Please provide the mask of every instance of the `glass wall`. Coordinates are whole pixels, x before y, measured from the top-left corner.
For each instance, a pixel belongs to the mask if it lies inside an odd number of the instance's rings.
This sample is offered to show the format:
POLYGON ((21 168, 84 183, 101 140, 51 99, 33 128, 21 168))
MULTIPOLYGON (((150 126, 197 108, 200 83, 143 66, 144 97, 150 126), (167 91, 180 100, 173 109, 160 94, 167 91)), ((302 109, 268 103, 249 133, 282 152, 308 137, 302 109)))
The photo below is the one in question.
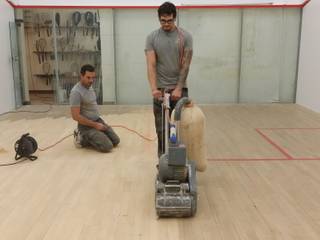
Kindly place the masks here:
POLYGON ((28 80, 30 92, 53 92, 55 97, 56 103, 61 104, 68 103, 69 94, 72 87, 79 79, 79 74, 81 66, 85 64, 91 64, 96 68, 97 78, 94 87, 98 97, 98 102, 102 104, 102 93, 101 56, 100 25, 100 16, 98 10, 90 9, 83 10, 71 9, 63 9, 59 10, 47 9, 27 9, 23 11, 25 29, 26 51, 28 62, 28 80))
MULTIPOLYGON (((79 80, 79 72, 81 65, 88 63, 94 65, 97 70, 97 80, 94 86, 100 104, 151 104, 151 99, 144 52, 145 39, 149 33, 160 27, 156 9, 24 9, 24 18, 28 65, 29 87, 30 91, 52 91, 58 104, 67 103, 71 87, 79 80)), ((301 9, 280 8, 270 9, 213 9, 179 9, 178 14, 177 25, 187 30, 192 34, 194 42, 194 54, 188 79, 190 96, 198 103, 230 103, 247 102, 251 103, 270 102, 294 102, 296 85, 301 13, 301 9)))

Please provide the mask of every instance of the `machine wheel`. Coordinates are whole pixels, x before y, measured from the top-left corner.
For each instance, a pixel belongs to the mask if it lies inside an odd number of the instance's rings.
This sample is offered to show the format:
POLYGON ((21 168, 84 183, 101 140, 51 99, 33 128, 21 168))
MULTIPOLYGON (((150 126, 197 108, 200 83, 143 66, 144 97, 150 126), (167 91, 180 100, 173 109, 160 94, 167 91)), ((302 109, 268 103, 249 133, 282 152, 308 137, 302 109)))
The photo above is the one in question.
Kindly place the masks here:
POLYGON ((193 195, 193 200, 191 204, 191 216, 194 216, 196 214, 197 210, 197 193, 195 193, 194 197, 193 195))

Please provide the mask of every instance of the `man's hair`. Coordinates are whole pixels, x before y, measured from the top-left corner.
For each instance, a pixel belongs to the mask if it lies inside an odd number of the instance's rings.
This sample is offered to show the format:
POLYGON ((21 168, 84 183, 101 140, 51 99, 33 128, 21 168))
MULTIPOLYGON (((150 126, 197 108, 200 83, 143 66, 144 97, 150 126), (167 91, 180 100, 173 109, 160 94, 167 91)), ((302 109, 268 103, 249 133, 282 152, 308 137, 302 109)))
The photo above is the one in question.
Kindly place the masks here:
POLYGON ((83 65, 81 68, 80 72, 82 76, 85 75, 86 71, 91 72, 95 72, 95 68, 91 65, 89 64, 85 64, 87 65, 83 65))
POLYGON ((170 2, 164 2, 158 9, 158 17, 165 15, 169 15, 173 14, 173 17, 176 18, 176 8, 174 4, 170 2))

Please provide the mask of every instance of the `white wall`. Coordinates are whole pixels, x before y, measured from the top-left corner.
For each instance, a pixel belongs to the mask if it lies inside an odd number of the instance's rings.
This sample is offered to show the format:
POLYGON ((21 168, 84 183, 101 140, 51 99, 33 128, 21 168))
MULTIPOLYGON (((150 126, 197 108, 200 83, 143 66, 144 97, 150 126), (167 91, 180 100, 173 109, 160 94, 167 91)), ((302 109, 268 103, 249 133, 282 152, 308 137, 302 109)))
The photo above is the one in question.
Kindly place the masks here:
POLYGON ((14 94, 13 79, 11 59, 10 43, 9 30, 9 21, 14 21, 14 9, 5 1, 0 1, 0 29, 1 43, 0 66, 1 77, 0 80, 0 114, 9 110, 13 110, 15 105, 14 94))
POLYGON ((319 26, 320 18, 319 11, 320 13, 320 1, 313 0, 303 10, 302 28, 301 45, 300 52, 299 69, 297 91, 296 103, 309 108, 315 111, 320 112, 320 80, 319 73, 320 51, 320 30, 319 26))

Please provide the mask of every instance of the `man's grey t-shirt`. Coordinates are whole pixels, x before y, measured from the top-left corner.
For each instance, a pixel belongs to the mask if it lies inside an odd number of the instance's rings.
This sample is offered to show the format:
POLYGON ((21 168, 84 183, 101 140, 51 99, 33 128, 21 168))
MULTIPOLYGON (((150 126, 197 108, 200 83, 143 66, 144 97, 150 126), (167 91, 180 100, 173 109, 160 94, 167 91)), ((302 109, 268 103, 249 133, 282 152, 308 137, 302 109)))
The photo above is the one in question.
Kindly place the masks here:
POLYGON ((180 28, 176 29, 171 32, 167 32, 160 28, 148 35, 146 42, 145 51, 149 51, 151 50, 155 51, 156 57, 156 65, 157 83, 157 87, 160 88, 174 87, 177 83, 179 79, 180 68, 181 48, 185 49, 192 49, 192 36, 186 31, 180 28))
POLYGON ((93 88, 92 87, 88 88, 84 87, 79 81, 72 89, 70 95, 70 99, 69 99, 71 107, 80 106, 80 114, 85 117, 91 120, 95 121, 100 117, 99 115, 96 98, 96 95, 93 88))

